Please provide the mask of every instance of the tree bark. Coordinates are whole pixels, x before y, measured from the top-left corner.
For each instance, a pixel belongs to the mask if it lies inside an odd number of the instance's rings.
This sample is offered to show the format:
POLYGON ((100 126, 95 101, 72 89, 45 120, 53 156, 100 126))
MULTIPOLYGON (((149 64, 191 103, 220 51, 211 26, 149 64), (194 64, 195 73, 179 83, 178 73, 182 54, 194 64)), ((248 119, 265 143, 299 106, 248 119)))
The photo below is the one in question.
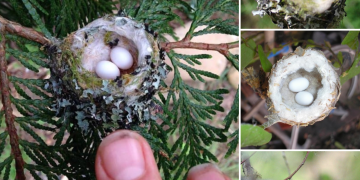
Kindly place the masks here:
POLYGON ((25 180, 24 167, 24 162, 21 151, 19 145, 19 139, 15 125, 15 117, 13 114, 10 97, 10 91, 8 75, 7 68, 7 64, 5 56, 5 37, 4 35, 6 27, 1 21, 0 24, 0 36, 1 41, 0 46, 0 84, 1 96, 2 103, 4 107, 5 115, 6 130, 7 130, 9 135, 12 155, 15 160, 16 174, 16 180, 25 180))

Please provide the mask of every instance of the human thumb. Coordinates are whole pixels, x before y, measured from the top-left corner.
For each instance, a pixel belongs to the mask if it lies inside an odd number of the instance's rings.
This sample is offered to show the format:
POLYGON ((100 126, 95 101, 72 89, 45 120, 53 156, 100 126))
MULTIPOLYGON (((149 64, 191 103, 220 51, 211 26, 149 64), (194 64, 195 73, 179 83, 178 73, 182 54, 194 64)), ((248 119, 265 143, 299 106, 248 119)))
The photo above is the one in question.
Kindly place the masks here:
POLYGON ((147 142, 142 136, 137 133, 133 131, 127 130, 119 130, 112 133, 105 138, 100 145, 97 152, 95 165, 96 175, 98 180, 143 180, 147 179, 156 180, 161 180, 161 179, 153 154, 152 150, 147 142))

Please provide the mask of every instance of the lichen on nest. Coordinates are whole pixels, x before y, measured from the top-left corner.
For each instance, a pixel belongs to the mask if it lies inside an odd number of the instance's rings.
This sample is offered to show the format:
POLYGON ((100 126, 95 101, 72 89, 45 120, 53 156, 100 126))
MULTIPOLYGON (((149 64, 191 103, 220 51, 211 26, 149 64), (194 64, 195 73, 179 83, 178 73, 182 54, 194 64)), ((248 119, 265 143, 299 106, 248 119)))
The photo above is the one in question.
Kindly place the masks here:
POLYGON ((260 15, 261 17, 266 14, 270 16, 273 22, 281 28, 292 28, 296 29, 301 28, 309 29, 324 28, 330 28, 337 27, 340 22, 346 14, 344 9, 346 0, 326 0, 324 1, 314 0, 257 0, 258 6, 256 11, 253 11, 253 15, 260 15))

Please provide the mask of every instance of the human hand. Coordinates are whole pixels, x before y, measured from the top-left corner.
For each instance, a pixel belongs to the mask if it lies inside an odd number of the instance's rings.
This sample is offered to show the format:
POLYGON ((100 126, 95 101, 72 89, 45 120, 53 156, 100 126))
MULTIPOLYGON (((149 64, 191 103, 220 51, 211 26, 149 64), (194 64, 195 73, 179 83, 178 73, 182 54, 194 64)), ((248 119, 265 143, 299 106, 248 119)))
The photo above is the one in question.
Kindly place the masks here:
MULTIPOLYGON (((95 166, 97 179, 100 180, 161 180, 161 179, 151 148, 144 138, 136 132, 128 130, 121 130, 114 132, 105 138, 100 145, 97 152, 95 166)), ((227 176, 222 173, 217 167, 211 164, 203 164, 193 167, 189 170, 187 180, 231 180, 227 176)))

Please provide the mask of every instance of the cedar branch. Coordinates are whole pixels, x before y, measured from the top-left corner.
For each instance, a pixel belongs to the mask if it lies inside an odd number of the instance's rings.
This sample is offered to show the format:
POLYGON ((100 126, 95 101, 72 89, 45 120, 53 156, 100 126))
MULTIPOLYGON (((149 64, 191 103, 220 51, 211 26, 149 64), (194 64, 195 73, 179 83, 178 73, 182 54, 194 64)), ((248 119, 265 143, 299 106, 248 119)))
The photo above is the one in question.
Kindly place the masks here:
MULTIPOLYGON (((176 42, 164 42, 160 43, 160 47, 166 51, 167 52, 168 52, 173 49, 180 48, 190 48, 204 50, 212 50, 217 51, 227 57, 229 56, 229 51, 230 49, 239 47, 239 43, 238 42, 226 43, 215 44, 201 43, 192 42, 191 43, 190 38, 186 37, 180 41, 176 42)), ((43 45, 50 45, 51 41, 48 39, 41 33, 31 28, 25 27, 15 22, 10 21, 0 16, 0 24, 1 22, 5 26, 5 30, 10 33, 18 35, 25 38, 39 43, 43 45)))
POLYGON ((1 94, 2 98, 1 98, 4 110, 5 110, 5 121, 7 129, 10 139, 11 151, 13 156, 15 160, 16 174, 16 179, 19 180, 25 180, 24 167, 24 161, 22 157, 21 151, 19 147, 19 139, 16 128, 14 124, 15 120, 15 116, 11 113, 13 112, 11 104, 10 96, 10 92, 9 81, 7 73, 7 64, 5 56, 5 39, 4 32, 5 34, 6 25, 1 22, 0 23, 0 34, 1 38, 0 49, 0 82, 1 94))
POLYGON ((9 32, 10 33, 18 35, 25 38, 39 43, 43 45, 50 45, 51 43, 52 42, 48 39, 41 33, 31 28, 25 27, 15 22, 10 21, 0 16, 0 23, 4 25, 5 27, 5 31, 9 32))
POLYGON ((173 49, 180 48, 190 48, 204 50, 210 50, 217 51, 227 57, 229 55, 229 51, 230 49, 239 47, 239 42, 214 44, 202 43, 190 42, 190 40, 186 38, 183 39, 183 40, 176 42, 166 42, 160 43, 160 47, 164 49, 167 53, 168 52, 173 49))

